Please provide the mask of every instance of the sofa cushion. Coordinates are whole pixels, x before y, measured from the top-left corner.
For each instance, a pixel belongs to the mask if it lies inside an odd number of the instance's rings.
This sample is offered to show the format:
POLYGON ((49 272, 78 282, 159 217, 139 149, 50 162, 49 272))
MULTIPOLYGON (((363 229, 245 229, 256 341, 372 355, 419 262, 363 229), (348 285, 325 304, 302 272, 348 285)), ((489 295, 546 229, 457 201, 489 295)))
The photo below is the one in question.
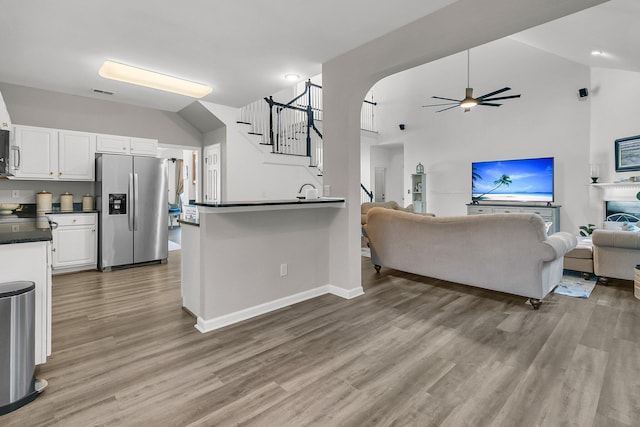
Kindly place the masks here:
POLYGON ((577 247, 566 254, 565 257, 571 258, 584 259, 591 259, 593 256, 592 249, 591 245, 583 245, 579 243, 577 247))
POLYGON ((595 229, 592 235, 592 238, 594 246, 614 247, 632 249, 640 249, 640 233, 633 232, 629 231, 613 230, 595 229))

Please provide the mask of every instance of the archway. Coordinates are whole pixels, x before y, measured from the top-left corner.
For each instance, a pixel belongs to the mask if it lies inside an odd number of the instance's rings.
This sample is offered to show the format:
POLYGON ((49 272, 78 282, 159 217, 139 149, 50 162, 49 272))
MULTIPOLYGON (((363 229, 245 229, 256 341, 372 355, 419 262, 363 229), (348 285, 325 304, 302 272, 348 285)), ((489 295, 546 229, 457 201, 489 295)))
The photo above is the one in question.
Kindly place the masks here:
POLYGON ((506 36, 601 3, 607 0, 570 0, 559 2, 552 0, 542 0, 535 2, 528 0, 462 0, 323 64, 324 139, 325 155, 324 186, 329 186, 331 194, 343 196, 347 199, 347 207, 337 215, 330 228, 330 283, 354 295, 361 289, 360 254, 359 190, 360 168, 360 111, 362 100, 369 89, 379 80, 390 75, 506 36))

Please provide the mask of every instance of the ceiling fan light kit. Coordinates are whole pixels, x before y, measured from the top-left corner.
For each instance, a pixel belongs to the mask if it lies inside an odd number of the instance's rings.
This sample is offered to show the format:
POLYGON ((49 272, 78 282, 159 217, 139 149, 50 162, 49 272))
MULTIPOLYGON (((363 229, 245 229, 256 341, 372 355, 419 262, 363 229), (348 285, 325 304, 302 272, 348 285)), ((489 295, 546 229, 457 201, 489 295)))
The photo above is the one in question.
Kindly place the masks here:
POLYGON ((473 97, 473 88, 469 87, 469 49, 467 52, 467 87, 465 91, 465 96, 462 100, 433 96, 432 98, 441 100, 452 101, 452 102, 436 104, 424 105, 421 107, 445 106, 445 108, 436 111, 437 113, 452 109, 456 107, 461 107, 465 112, 469 112, 474 107, 479 105, 486 106, 498 107, 502 105, 491 101, 519 98, 520 94, 515 95, 492 98, 491 97, 512 89, 508 87, 503 88, 476 98, 473 97))

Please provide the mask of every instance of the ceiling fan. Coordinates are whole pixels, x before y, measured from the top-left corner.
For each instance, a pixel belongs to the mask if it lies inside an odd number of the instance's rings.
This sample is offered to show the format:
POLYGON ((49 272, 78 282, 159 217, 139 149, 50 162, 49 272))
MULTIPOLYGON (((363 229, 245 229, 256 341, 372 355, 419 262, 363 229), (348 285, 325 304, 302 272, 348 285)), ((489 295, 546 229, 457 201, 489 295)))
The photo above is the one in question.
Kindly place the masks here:
POLYGON ((447 106, 446 107, 435 112, 440 112, 459 107, 463 108, 464 112, 468 112, 474 107, 478 105, 496 107, 502 106, 502 104, 492 102, 494 101, 517 98, 521 96, 520 94, 493 98, 491 97, 510 90, 512 89, 507 87, 494 91, 478 97, 473 98, 473 88, 469 87, 469 49, 467 52, 467 87, 465 91, 465 96, 462 100, 433 96, 432 98, 441 100, 452 101, 452 102, 436 104, 424 105, 421 107, 447 106))

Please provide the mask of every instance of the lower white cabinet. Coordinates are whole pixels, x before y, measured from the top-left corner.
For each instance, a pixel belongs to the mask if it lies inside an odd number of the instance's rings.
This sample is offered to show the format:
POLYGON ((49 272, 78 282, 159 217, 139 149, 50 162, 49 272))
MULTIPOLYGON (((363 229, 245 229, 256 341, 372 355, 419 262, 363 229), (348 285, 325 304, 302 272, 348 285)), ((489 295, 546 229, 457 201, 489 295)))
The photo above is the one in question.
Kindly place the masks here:
POLYGON ((55 214, 49 215, 50 219, 58 225, 52 231, 53 238, 52 257, 52 264, 53 274, 65 272, 77 271, 97 268, 97 213, 72 213, 68 214, 55 214))
POLYGON ((44 364, 51 353, 51 269, 50 256, 51 242, 46 241, 31 242, 0 245, 0 269, 2 273, 2 282, 21 281, 32 281, 35 285, 35 364, 44 364))

